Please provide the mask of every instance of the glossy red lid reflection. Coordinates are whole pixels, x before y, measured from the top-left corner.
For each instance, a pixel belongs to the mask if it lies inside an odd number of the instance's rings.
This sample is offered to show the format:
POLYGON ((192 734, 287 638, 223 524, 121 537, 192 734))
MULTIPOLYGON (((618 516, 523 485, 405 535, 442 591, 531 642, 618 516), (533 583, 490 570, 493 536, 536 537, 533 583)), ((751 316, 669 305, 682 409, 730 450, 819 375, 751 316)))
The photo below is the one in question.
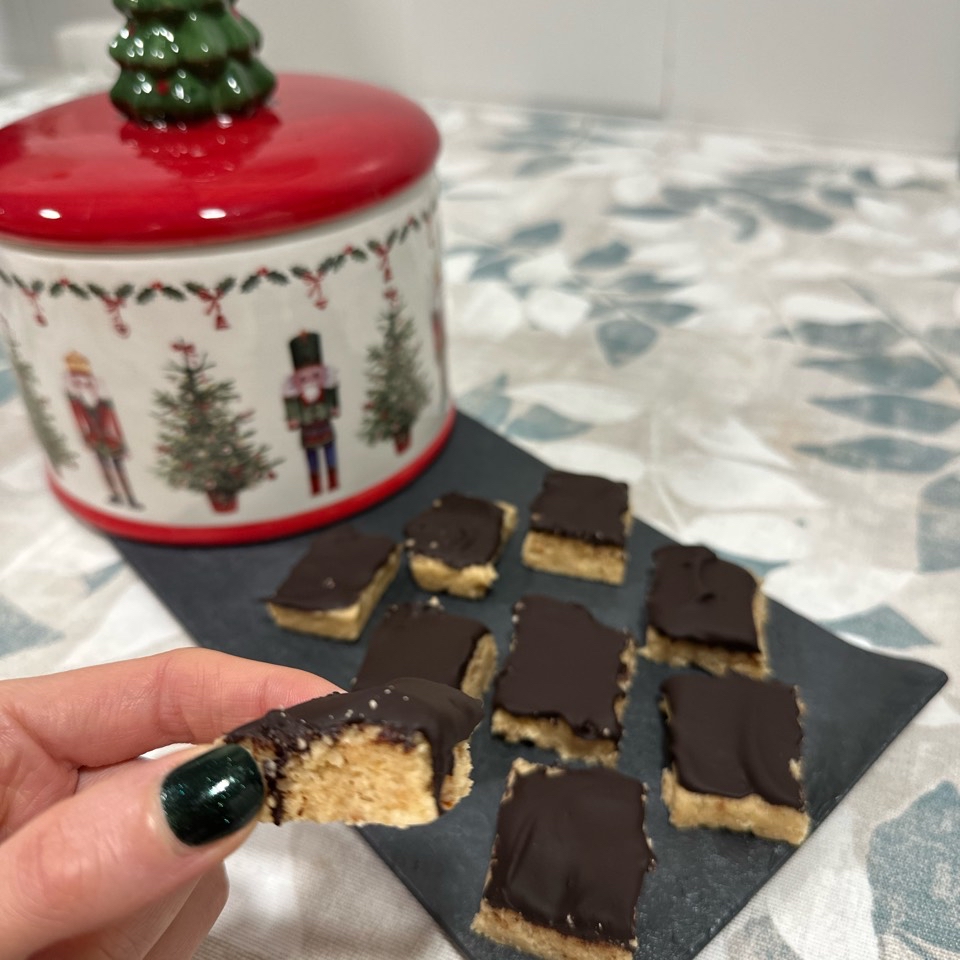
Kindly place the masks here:
POLYGON ((227 242, 282 233, 333 219, 379 202, 413 184, 432 168, 439 150, 439 136, 427 113, 401 95, 349 80, 308 75, 284 75, 269 106, 226 127, 214 120, 185 129, 147 130, 120 117, 105 94, 97 94, 41 112, 0 130, 0 236, 44 246, 130 249, 227 242))

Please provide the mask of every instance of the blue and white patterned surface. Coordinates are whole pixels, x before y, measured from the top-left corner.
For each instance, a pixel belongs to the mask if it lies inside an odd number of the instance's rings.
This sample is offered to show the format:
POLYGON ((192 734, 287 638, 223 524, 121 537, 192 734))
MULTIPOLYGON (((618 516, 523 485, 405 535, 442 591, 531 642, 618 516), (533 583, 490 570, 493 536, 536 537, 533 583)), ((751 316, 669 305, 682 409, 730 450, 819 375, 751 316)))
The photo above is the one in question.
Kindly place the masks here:
MULTIPOLYGON (((675 130, 624 120, 439 104, 434 111, 447 142, 443 161, 453 383, 462 408, 551 464, 604 473, 630 482, 637 514, 684 541, 707 543, 764 576, 767 593, 858 644, 927 661, 960 678, 960 191, 953 162, 675 130)), ((818 832, 703 955, 734 960, 947 960, 960 957, 960 681, 951 681, 818 832)), ((44 672, 186 644, 176 624, 103 540, 67 517, 48 495, 6 358, 0 362, 0 678, 44 672)), ((451 958, 456 955, 392 876, 348 830, 292 827, 258 834, 232 862, 233 898, 201 957, 451 958)))

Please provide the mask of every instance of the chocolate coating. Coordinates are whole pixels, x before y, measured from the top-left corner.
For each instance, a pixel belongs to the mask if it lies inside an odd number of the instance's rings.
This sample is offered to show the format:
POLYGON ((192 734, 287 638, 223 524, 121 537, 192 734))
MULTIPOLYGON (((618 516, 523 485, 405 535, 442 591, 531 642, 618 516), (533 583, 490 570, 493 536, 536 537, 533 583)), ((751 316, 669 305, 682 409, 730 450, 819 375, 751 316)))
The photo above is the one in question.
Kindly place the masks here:
POLYGON ((795 689, 778 681, 760 682, 732 674, 719 678, 697 674, 685 674, 669 678, 661 686, 669 712, 668 728, 675 770, 680 784, 692 792, 735 798, 756 794, 770 803, 803 810, 804 802, 801 786, 791 773, 790 762, 801 759, 802 731, 795 689))
POLYGON ((285 763, 292 754, 309 752, 311 741, 321 737, 336 739, 345 728, 352 725, 369 724, 382 727, 381 739, 403 744, 412 749, 419 733, 430 743, 434 773, 433 787, 439 813, 443 812, 439 802, 444 780, 454 769, 454 747, 469 737, 484 715, 482 703, 449 686, 418 678, 401 678, 389 683, 347 693, 337 693, 303 703, 289 709, 271 711, 261 718, 236 729, 224 737, 227 743, 249 740, 273 750, 277 756, 275 773, 267 777, 267 790, 275 797, 274 820, 279 823, 282 818, 282 803, 277 787, 285 763))
POLYGON ((758 632, 754 614, 754 600, 758 588, 757 581, 749 571, 720 559, 707 547, 670 545, 656 550, 653 555, 654 561, 653 581, 647 600, 648 624, 668 637, 719 646, 732 650, 759 653, 760 649, 758 632))
POLYGON ((398 676, 419 677, 459 688, 481 637, 490 632, 480 621, 448 613, 435 603, 405 604, 391 608, 371 636, 366 656, 353 686, 360 689, 384 683, 398 676))
POLYGON ((483 897, 491 906, 515 911, 527 920, 588 941, 610 943, 629 948, 635 945, 636 905, 646 873, 653 867, 654 859, 644 831, 645 790, 643 784, 608 768, 568 769, 558 775, 549 775, 544 767, 515 778, 510 799, 503 801, 499 812, 490 874, 483 897))
POLYGON ((397 545, 388 537, 361 533, 351 526, 342 526, 325 531, 312 540, 307 553, 294 567, 269 601, 282 606, 304 610, 324 611, 349 607, 356 603, 370 584, 378 570, 386 564, 397 545))
POLYGON ((629 511, 628 485, 599 477, 558 471, 546 473, 541 491, 531 505, 530 530, 567 537, 596 545, 626 546, 625 518, 629 511))
POLYGON ((456 493, 449 493, 435 501, 431 507, 407 523, 403 532, 413 553, 434 558, 455 569, 491 563, 498 557, 502 543, 503 510, 493 502, 456 493))
POLYGON ((584 606, 543 596, 525 596, 514 606, 515 632, 510 654, 496 682, 493 705, 515 716, 559 717, 566 721, 579 737, 590 740, 606 739, 618 742, 623 729, 615 713, 615 703, 623 696, 618 683, 625 670, 621 658, 631 636, 625 631, 613 629, 598 622, 584 606))

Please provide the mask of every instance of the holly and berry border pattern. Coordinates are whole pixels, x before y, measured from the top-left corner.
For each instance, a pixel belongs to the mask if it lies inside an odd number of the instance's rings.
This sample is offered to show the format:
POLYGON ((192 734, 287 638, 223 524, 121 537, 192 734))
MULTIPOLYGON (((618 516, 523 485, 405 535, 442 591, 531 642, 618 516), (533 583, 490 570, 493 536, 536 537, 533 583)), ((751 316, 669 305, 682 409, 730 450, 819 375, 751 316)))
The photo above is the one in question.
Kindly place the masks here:
POLYGON ((226 276, 213 286, 192 281, 179 284, 156 281, 144 286, 124 282, 111 290, 92 282, 83 282, 65 276, 51 283, 38 279, 28 280, 0 268, 0 283, 10 288, 16 288, 27 301, 36 324, 43 327, 49 325, 44 299, 68 296, 85 301, 96 300, 101 303, 114 330, 120 337, 128 337, 132 331, 125 315, 131 304, 145 306, 159 299, 182 303, 198 301, 205 316, 212 319, 216 330, 229 330, 226 301, 233 295, 251 293, 264 284, 284 286, 300 282, 315 308, 323 310, 329 305, 324 290, 325 281, 348 265, 367 262, 374 258, 385 281, 391 276, 390 257, 394 249, 406 242, 412 234, 425 230, 429 245, 433 247, 434 239, 432 231, 437 205, 436 200, 419 214, 411 214, 402 225, 394 228, 383 238, 370 240, 359 246, 347 245, 314 266, 295 265, 287 268, 261 267, 245 277, 226 276))

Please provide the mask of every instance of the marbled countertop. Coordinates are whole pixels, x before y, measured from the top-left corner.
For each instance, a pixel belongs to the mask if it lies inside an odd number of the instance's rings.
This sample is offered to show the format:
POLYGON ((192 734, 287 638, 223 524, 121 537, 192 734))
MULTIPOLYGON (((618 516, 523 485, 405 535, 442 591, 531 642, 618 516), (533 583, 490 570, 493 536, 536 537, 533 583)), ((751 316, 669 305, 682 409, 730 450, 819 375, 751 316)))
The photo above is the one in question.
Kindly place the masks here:
MULTIPOLYGON (((810 841, 702 955, 710 960, 908 960, 960 958, 960 318, 960 186, 953 161, 673 129, 621 119, 437 103, 432 110, 442 130, 452 380, 461 408, 553 465, 627 480, 639 516, 684 541, 705 542, 764 576, 767 593, 859 645, 936 664, 955 678, 897 741, 810 841)), ((0 678, 47 672, 189 644, 169 614, 118 558, 110 543, 79 525, 48 495, 9 362, 0 362, 0 678)), ((453 958, 457 955, 399 882, 350 830, 293 825, 277 832, 262 828, 231 862, 232 900, 200 955, 205 960, 453 958), (271 884, 258 882, 264 862, 270 863, 271 884)), ((0 123, 86 88, 78 81, 0 101, 0 123)))

